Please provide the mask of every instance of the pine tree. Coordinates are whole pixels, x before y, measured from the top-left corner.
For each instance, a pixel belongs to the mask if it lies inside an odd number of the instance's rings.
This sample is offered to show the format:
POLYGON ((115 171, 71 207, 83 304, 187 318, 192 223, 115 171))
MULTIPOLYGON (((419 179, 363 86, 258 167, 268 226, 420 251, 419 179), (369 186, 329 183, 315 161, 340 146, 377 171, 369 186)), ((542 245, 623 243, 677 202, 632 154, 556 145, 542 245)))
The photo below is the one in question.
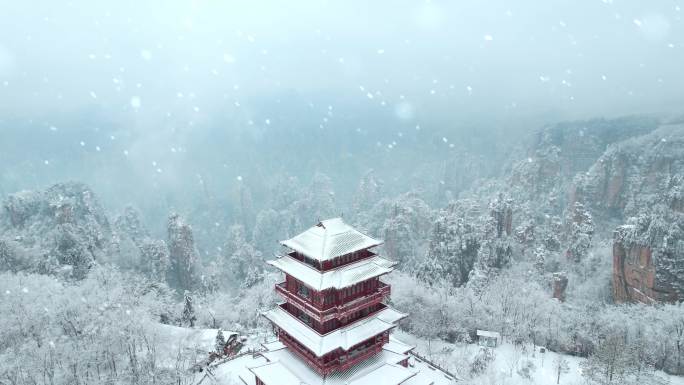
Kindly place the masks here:
POLYGON ((219 328, 215 339, 215 349, 218 354, 223 354, 225 345, 226 345, 226 342, 222 329, 219 328))
POLYGON ((591 213, 580 202, 576 202, 573 208, 569 214, 566 220, 569 227, 569 244, 567 252, 567 257, 574 262, 579 262, 587 253, 591 246, 591 242, 594 231, 594 226, 591 213))
POLYGON ((181 290, 192 290, 199 287, 200 275, 199 255, 195 247, 192 228, 187 224, 183 220, 178 214, 173 214, 169 217, 168 224, 168 239, 169 257, 171 262, 169 279, 172 285, 181 290))
POLYGON ((183 325, 187 325, 191 327, 194 327, 196 319, 197 320, 192 302, 192 298, 187 290, 184 295, 184 308, 182 314, 182 321, 183 325))

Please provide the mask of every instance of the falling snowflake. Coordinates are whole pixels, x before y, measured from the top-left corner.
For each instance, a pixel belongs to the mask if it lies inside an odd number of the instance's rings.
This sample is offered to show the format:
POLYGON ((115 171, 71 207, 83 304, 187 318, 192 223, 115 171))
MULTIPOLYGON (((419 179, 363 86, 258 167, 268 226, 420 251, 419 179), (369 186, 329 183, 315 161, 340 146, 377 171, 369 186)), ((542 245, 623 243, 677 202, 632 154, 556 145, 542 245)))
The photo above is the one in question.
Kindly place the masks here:
POLYGON ((130 105, 135 109, 137 109, 141 107, 141 98, 137 96, 133 96, 130 101, 130 105))
POLYGON ((235 57, 227 53, 226 52, 223 56, 224 63, 225 62, 229 64, 232 64, 236 62, 236 61, 235 57))

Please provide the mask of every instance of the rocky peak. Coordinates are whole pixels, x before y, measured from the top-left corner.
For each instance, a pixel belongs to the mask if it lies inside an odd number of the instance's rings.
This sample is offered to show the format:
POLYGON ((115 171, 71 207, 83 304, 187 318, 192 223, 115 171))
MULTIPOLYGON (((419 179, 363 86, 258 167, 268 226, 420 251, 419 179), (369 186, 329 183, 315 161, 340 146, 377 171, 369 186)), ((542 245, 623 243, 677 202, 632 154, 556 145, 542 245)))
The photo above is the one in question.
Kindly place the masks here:
POLYGON ((3 203, 0 224, 0 240, 5 246, 6 262, 5 269, 35 271, 51 273, 65 271, 76 277, 82 277, 98 259, 105 254, 111 243, 111 231, 109 222, 94 193, 86 185, 70 182, 56 184, 43 191, 25 191, 10 195, 3 203))

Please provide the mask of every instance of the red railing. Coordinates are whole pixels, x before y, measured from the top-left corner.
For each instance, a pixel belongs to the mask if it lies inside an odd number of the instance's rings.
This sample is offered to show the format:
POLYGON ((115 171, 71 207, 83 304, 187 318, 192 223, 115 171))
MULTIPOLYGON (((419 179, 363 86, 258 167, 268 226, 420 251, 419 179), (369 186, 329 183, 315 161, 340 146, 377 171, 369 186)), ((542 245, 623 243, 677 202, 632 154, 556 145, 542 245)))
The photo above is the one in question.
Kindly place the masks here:
POLYGON ((282 296, 287 302, 292 304, 317 321, 321 323, 334 318, 336 310, 334 307, 326 310, 321 310, 317 308, 309 301, 296 294, 291 292, 286 289, 285 282, 275 285, 276 292, 282 296))
POLYGON ((381 302, 384 298, 389 296, 391 292, 391 286, 384 283, 380 282, 378 289, 373 293, 353 300, 347 303, 324 310, 319 309, 308 300, 298 295, 287 290, 285 281, 276 285, 275 289, 287 302, 292 304, 317 321, 323 323, 336 318, 345 318, 371 304, 376 304, 381 302))
POLYGON ((381 282, 376 292, 366 296, 361 297, 339 306, 335 307, 337 319, 347 317, 352 314, 371 304, 379 303, 385 298, 389 296, 391 292, 391 286, 381 282))
POLYGON ((352 366, 378 353, 382 351, 382 347, 383 343, 377 343, 370 347, 364 352, 346 360, 346 361, 338 367, 340 371, 344 371, 348 369, 352 366))
POLYGON ((343 371, 360 362, 382 351, 383 345, 390 341, 387 333, 383 334, 380 341, 376 342, 361 353, 351 356, 347 352, 327 362, 323 362, 321 358, 316 356, 307 349, 303 347, 293 338, 282 330, 278 330, 279 340, 321 375, 326 375, 338 370, 343 371), (347 357, 341 364, 341 357, 347 357))
POLYGON ((297 341, 284 331, 280 330, 278 334, 281 342, 297 355, 320 374, 322 375, 326 375, 336 370, 339 364, 338 358, 326 363, 323 363, 321 358, 316 356, 305 348, 301 347, 297 341))

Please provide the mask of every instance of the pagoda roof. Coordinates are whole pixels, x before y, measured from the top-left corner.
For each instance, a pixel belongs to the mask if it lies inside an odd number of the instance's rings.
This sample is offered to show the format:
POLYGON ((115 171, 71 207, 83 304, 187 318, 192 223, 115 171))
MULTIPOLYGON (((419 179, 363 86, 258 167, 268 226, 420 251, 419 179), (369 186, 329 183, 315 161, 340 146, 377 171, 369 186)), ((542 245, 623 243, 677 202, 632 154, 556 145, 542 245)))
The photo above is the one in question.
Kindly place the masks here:
POLYGON ((294 237, 280 242, 282 245, 294 250, 312 259, 320 261, 325 261, 357 251, 380 245, 382 241, 373 238, 358 231, 344 222, 341 218, 334 218, 323 221, 294 237))
POLYGON ((385 350, 343 371, 331 373, 327 376, 321 376, 285 347, 272 346, 263 355, 269 362, 248 369, 268 385, 276 384, 281 385, 355 385, 400 384, 418 374, 413 370, 403 367, 397 364, 408 356, 385 350))
POLYGON ((396 262, 377 256, 359 261, 333 270, 322 272, 308 265, 289 256, 279 256, 278 259, 267 261, 267 263, 292 276, 305 284, 315 290, 320 291, 332 288, 339 289, 347 287, 363 281, 389 273, 394 269, 396 262))
POLYGON ((371 316, 362 319, 324 335, 319 334, 294 316, 280 307, 276 307, 275 309, 265 312, 264 316, 315 354, 320 357, 339 348, 346 350, 372 337, 394 328, 399 320, 408 315, 388 307, 371 316))
POLYGON ((398 340, 391 335, 389 343, 385 344, 383 348, 386 350, 394 352, 400 354, 407 354, 415 348, 410 345, 404 343, 398 340))
POLYGON ((253 373, 266 384, 306 384, 295 375, 282 364, 278 360, 273 362, 269 362, 260 366, 250 368, 250 371, 253 373))

